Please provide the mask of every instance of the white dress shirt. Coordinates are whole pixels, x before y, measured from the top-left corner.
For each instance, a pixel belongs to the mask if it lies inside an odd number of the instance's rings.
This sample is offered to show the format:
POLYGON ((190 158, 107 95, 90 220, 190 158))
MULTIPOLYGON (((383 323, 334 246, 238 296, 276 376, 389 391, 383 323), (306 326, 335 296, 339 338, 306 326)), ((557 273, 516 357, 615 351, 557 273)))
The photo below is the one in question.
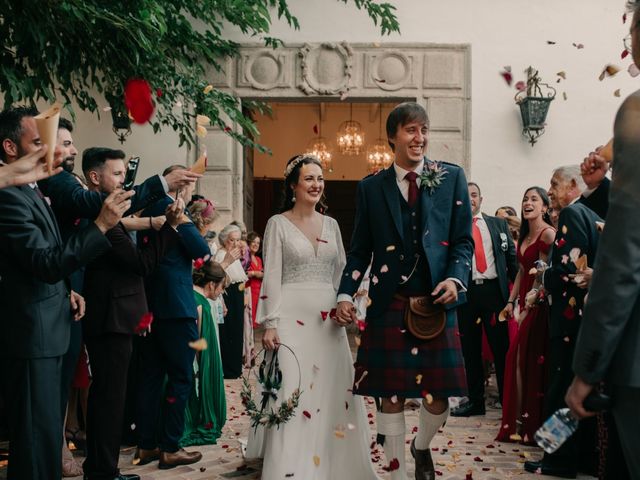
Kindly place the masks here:
POLYGON ((473 218, 480 231, 482 239, 482 243, 485 254, 487 269, 482 273, 477 270, 475 254, 473 255, 472 262, 472 280, 491 280, 497 278, 497 273, 493 248, 490 232, 481 212, 473 216, 473 218))

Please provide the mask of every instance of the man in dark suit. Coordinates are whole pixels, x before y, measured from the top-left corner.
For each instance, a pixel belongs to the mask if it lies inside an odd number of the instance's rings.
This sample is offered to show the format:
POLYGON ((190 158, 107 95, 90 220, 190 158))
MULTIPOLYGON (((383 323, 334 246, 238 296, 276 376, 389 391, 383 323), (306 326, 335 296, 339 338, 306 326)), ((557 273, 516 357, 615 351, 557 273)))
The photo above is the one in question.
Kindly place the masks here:
MULTIPOLYGON (((159 459, 159 468, 166 469, 199 461, 202 456, 200 452, 188 452, 178 446, 184 430, 184 414, 187 401, 191 392, 193 363, 195 351, 187 345, 198 338, 196 305, 193 292, 192 271, 192 261, 210 256, 209 246, 192 222, 188 221, 178 227, 181 242, 168 251, 156 269, 146 279, 146 291, 150 310, 153 314, 154 322, 151 334, 140 342, 140 361, 138 399, 138 411, 136 429, 139 438, 136 458, 143 464, 159 459)), ((143 212, 143 216, 160 216, 177 198, 190 199, 194 187, 189 186, 181 190, 173 192, 143 212)), ((145 236, 154 236, 156 231, 142 232, 139 238, 144 242, 145 236)), ((166 174, 185 167, 175 166, 169 168, 166 174)))
MULTIPOLYGON (((640 278, 640 229, 636 220, 640 207, 640 196, 637 191, 640 180, 640 91, 636 91, 624 101, 617 114, 614 129, 614 160, 609 209, 595 264, 594 275, 585 309, 581 331, 578 337, 573 364, 575 377, 566 395, 566 402, 576 416, 580 418, 591 415, 584 410, 583 401, 596 385, 605 379, 613 388, 613 412, 626 462, 631 478, 640 478, 640 457, 637 452, 640 441, 640 416, 637 409, 640 404, 640 278)), ((640 1, 630 3, 634 14, 631 27, 633 63, 640 66, 640 35, 637 27, 640 20, 640 1)))
MULTIPOLYGON (((549 268, 545 270, 542 279, 544 287, 548 294, 550 306, 549 331, 550 335, 548 360, 550 380, 548 388, 545 394, 545 410, 548 417, 557 409, 565 407, 564 395, 573 377, 572 362, 574 349, 581 323, 583 305, 586 290, 578 286, 571 278, 576 272, 575 261, 586 254, 589 267, 593 266, 598 245, 599 235, 596 223, 602 220, 593 211, 578 201, 584 186, 578 165, 557 168, 551 179, 549 194, 552 209, 559 211, 558 227, 549 268)), ((581 425, 576 435, 570 438, 562 447, 552 454, 545 454, 542 461, 529 461, 525 463, 525 469, 530 472, 540 471, 543 475, 553 475, 575 479, 578 469, 590 469, 586 462, 578 464, 578 450, 591 450, 595 444, 595 430, 593 425, 581 425)), ((593 454, 589 460, 596 459, 593 454)))
POLYGON ((417 103, 409 102, 397 105, 389 115, 386 126, 388 140, 395 155, 394 163, 387 169, 358 183, 356 214, 352 242, 338 294, 337 324, 344 325, 356 320, 352 297, 358 290, 362 274, 371 262, 370 305, 355 368, 354 394, 382 397, 381 408, 376 417, 379 434, 383 435, 386 460, 392 464, 391 479, 406 479, 405 458, 405 439, 404 399, 423 397, 418 433, 410 448, 416 462, 416 480, 432 479, 435 475, 429 447, 431 441, 448 416, 448 397, 466 395, 466 383, 460 342, 457 333, 456 306, 464 302, 464 290, 469 277, 473 247, 471 232, 471 214, 465 176, 462 168, 448 163, 431 161, 425 157, 429 125, 426 111, 417 103), (411 334, 402 321, 410 297, 427 296, 444 309, 444 330, 432 340, 421 340, 411 334))
POLYGON ((467 303, 459 308, 460 319, 459 326, 469 393, 469 401, 452 410, 450 415, 463 417, 485 414, 484 381, 484 373, 482 357, 482 332, 484 329, 493 354, 500 402, 502 403, 505 361, 509 343, 507 323, 499 320, 499 314, 508 302, 509 296, 509 282, 514 281, 518 268, 514 242, 510 234, 508 225, 504 219, 486 215, 481 212, 482 198, 479 186, 471 182, 468 187, 473 217, 472 231, 475 244, 471 275, 467 292, 467 303))
POLYGON ((603 147, 598 147, 586 157, 580 166, 581 170, 582 178, 585 183, 586 187, 582 193, 579 201, 588 207, 604 220, 607 215, 609 201, 610 181, 606 176, 610 168, 610 164, 600 153, 603 147))
MULTIPOLYGON (((86 480, 138 479, 138 475, 119 475, 118 463, 123 413, 127 382, 127 371, 132 350, 132 339, 140 321, 147 312, 147 302, 144 290, 144 277, 154 269, 167 251, 180 242, 176 227, 184 222, 182 213, 185 205, 180 201, 171 205, 166 211, 167 221, 157 234, 145 243, 141 242, 140 249, 134 244, 124 226, 120 223, 106 233, 112 249, 86 266, 84 290, 87 308, 84 320, 84 337, 91 363, 92 381, 89 392, 87 419, 87 457, 83 466, 86 480)), ((89 148, 83 154, 83 171, 90 190, 108 194, 123 186, 125 173, 124 152, 105 148, 89 148)))
MULTIPOLYGON (((61 360, 68 347, 70 322, 84 314, 83 299, 68 288, 67 276, 108 249, 110 245, 104 234, 117 223, 130 204, 131 192, 114 193, 106 199, 99 215, 88 227, 63 242, 53 214, 38 187, 34 184, 0 190, 0 349, 4 371, 3 380, 10 434, 10 452, 8 479, 60 480, 61 475, 62 425, 60 404, 61 360)), ((0 112, 0 159, 9 164, 24 155, 38 150, 42 145, 33 115, 38 113, 32 109, 18 107, 0 112)))

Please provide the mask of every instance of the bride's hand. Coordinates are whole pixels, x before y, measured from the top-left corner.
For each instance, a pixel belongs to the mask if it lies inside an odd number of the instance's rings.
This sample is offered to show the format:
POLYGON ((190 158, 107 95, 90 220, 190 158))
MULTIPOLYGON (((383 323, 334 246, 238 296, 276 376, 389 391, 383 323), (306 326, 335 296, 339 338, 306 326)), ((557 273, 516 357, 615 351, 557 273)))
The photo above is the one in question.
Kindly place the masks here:
POLYGON ((351 302, 345 301, 340 301, 337 305, 335 321, 338 325, 343 326, 353 323, 356 319, 356 310, 354 306, 351 302))
POLYGON ((280 344, 280 340, 276 328, 267 328, 264 333, 262 339, 262 343, 263 347, 267 350, 275 350, 278 345, 280 344))

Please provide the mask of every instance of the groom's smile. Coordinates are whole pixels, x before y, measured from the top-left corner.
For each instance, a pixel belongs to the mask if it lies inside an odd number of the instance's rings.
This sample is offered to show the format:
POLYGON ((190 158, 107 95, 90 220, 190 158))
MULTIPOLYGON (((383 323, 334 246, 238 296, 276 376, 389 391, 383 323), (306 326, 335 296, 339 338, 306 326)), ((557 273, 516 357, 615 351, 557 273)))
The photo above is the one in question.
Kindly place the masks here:
POLYGON ((389 139, 393 144, 396 158, 396 163, 403 168, 411 169, 415 168, 416 164, 422 161, 424 156, 428 141, 427 137, 428 133, 428 128, 425 122, 413 121, 403 125, 398 126, 395 136, 389 139))

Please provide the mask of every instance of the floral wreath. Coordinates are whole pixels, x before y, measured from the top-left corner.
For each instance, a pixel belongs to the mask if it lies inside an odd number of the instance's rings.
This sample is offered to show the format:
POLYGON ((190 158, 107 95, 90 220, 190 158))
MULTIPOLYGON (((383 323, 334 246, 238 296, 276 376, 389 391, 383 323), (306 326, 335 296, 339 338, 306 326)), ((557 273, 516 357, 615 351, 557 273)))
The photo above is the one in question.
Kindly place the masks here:
POLYGON ((263 353, 263 359, 258 370, 258 382, 263 388, 259 407, 253 397, 253 393, 249 379, 250 373, 243 377, 243 386, 240 394, 242 402, 251 421, 252 427, 263 426, 267 428, 274 426, 278 427, 291 419, 294 415, 295 411, 298 406, 301 393, 300 388, 301 375, 299 361, 291 348, 284 344, 280 344, 268 361, 266 350, 261 350, 255 358, 263 353), (283 347, 290 351, 297 363, 299 376, 298 381, 298 386, 293 392, 290 397, 274 407, 267 408, 269 400, 277 400, 277 393, 280 389, 282 384, 282 373, 279 367, 278 350, 283 347))

